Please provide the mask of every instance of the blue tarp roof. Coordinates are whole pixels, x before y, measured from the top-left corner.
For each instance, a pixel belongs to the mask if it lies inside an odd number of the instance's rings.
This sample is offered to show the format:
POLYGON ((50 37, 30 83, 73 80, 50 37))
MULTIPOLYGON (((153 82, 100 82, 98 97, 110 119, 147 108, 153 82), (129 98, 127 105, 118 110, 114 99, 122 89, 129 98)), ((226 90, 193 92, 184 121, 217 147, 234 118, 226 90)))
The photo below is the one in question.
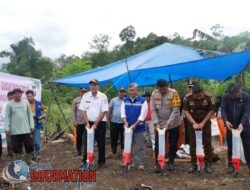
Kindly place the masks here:
POLYGON ((171 76, 171 80, 174 81, 187 78, 196 77, 207 79, 223 80, 227 78, 243 71, 250 62, 250 51, 246 51, 237 53, 210 58, 206 58, 202 56, 195 50, 191 48, 174 44, 166 43, 156 47, 132 56, 104 66, 81 73, 69 76, 54 80, 53 82, 64 84, 69 86, 80 87, 84 86, 88 87, 89 79, 96 78, 100 81, 100 85, 102 86, 110 82, 117 88, 123 87, 127 87, 130 82, 137 82, 139 86, 147 86, 154 85, 157 79, 164 78, 169 81, 169 76, 171 76))

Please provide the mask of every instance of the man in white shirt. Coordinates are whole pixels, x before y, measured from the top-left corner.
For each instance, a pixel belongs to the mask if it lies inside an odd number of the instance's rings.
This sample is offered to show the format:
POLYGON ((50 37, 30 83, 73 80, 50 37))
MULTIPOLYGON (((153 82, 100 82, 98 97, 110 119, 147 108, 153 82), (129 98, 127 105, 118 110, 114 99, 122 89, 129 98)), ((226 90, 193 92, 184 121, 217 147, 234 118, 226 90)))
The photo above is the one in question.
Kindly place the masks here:
MULTIPOLYGON (((90 87, 90 92, 84 94, 81 100, 80 104, 79 109, 83 111, 83 116, 86 123, 85 127, 88 128, 93 128, 95 131, 95 140, 97 141, 98 151, 98 163, 99 167, 101 167, 105 165, 105 148, 106 126, 106 112, 109 110, 108 105, 108 101, 107 96, 99 91, 99 82, 97 79, 93 79, 89 81, 90 87)), ((87 138, 85 138, 84 141, 84 153, 82 162, 85 164, 87 159, 87 138)), ((86 129, 84 129, 84 133, 86 134, 87 133, 86 129)))
POLYGON ((145 121, 144 121, 146 117, 148 109, 147 101, 143 97, 138 95, 138 85, 135 83, 131 83, 129 86, 129 96, 125 98, 121 106, 121 117, 124 123, 124 127, 129 127, 134 130, 133 137, 133 143, 135 143, 136 149, 136 160, 138 165, 138 169, 143 170, 145 169, 145 144, 144 139, 145 125, 145 121))

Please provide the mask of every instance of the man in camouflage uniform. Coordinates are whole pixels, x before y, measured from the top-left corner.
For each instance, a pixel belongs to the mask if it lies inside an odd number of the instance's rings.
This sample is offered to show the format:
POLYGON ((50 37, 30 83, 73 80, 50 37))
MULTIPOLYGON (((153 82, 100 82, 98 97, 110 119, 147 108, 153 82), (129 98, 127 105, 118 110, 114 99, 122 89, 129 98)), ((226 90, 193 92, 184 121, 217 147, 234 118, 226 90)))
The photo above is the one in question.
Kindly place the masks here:
MULTIPOLYGON (((165 127, 167 129, 166 132, 166 136, 167 138, 167 132, 169 136, 169 142, 170 146, 169 155, 168 170, 171 171, 174 169, 174 159, 176 155, 178 138, 179 138, 179 126, 181 122, 180 112, 179 108, 181 103, 178 92, 175 90, 168 87, 167 83, 164 79, 160 79, 159 81, 158 79, 156 86, 157 86, 157 90, 155 90, 152 94, 150 102, 150 106, 151 110, 153 123, 157 129, 157 128, 161 128, 165 127)), ((159 151, 158 144, 158 133, 155 129, 155 155, 157 159, 159 151)), ((155 174, 161 172, 161 170, 158 162, 156 158, 155 174)), ((166 175, 166 171, 162 171, 163 173, 161 174, 166 175)))
POLYGON ((205 157, 204 159, 205 161, 205 169, 206 173, 212 173, 211 164, 212 151, 211 138, 211 123, 210 119, 213 114, 214 114, 214 110, 215 108, 211 100, 211 95, 207 93, 203 92, 203 91, 202 87, 197 84, 195 84, 192 89, 192 93, 187 94, 184 100, 184 104, 183 107, 185 115, 188 120, 191 124, 189 130, 190 148, 191 162, 191 166, 189 169, 189 173, 192 173, 197 170, 196 157, 196 141, 195 130, 202 130, 202 134, 205 157))

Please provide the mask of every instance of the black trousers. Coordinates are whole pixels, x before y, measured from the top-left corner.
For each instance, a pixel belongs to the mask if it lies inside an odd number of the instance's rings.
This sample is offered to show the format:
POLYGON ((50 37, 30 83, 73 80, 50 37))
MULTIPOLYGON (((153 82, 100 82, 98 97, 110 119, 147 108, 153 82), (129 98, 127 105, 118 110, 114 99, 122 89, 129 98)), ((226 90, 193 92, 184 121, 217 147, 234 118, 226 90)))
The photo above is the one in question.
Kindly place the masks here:
MULTIPOLYGON (((242 143, 244 151, 244 155, 245 155, 246 162, 249 168, 250 168, 250 129, 244 129, 241 134, 242 143)), ((227 129, 227 133, 226 137, 228 149, 228 162, 231 163, 232 161, 232 132, 227 129)))
MULTIPOLYGON (((173 128, 171 129, 166 131, 165 137, 165 141, 167 141, 167 132, 169 136, 169 162, 174 162, 174 159, 176 155, 177 149, 177 145, 179 137, 179 126, 175 128, 173 128)), ((158 163, 157 156, 158 158, 159 150, 159 142, 158 138, 159 138, 158 132, 156 129, 155 136, 155 151, 156 163, 158 163)))
MULTIPOLYGON (((207 163, 211 163, 212 159, 212 145, 211 128, 211 123, 209 120, 204 126, 202 130, 202 140, 205 156, 204 161, 207 163)), ((192 163, 196 163, 196 139, 195 130, 192 128, 194 127, 190 125, 189 131, 190 141, 190 151, 191 161, 192 163)))
POLYGON ((15 154, 21 154, 22 152, 22 145, 24 145, 26 154, 29 154, 33 152, 34 150, 34 144, 33 139, 30 133, 28 134, 12 135, 11 134, 11 139, 13 150, 15 154))
POLYGON ((76 142, 77 148, 77 152, 80 153, 82 152, 83 144, 83 135, 85 127, 85 125, 83 124, 77 124, 76 133, 77 131, 77 137, 76 142))
POLYGON ((190 123, 186 117, 183 119, 185 130, 185 144, 190 144, 189 133, 189 129, 190 123))
POLYGON ((111 146, 112 152, 114 155, 117 151, 118 140, 120 136, 121 149, 123 150, 124 148, 124 130, 123 123, 117 123, 111 122, 110 129, 110 134, 111 146))
POLYGON ((8 155, 12 155, 13 153, 13 149, 11 141, 11 136, 7 136, 9 137, 6 137, 7 143, 7 149, 8 155))
POLYGON ((2 154, 2 137, 0 132, 0 158, 2 154))
MULTIPOLYGON (((98 124, 98 125, 94 135, 97 142, 98 150, 98 164, 105 164, 105 147, 106 129, 106 123, 107 122, 103 121, 98 124)), ((82 163, 86 163, 87 158, 87 131, 85 127, 84 129, 84 138, 86 135, 86 138, 83 139, 84 145, 84 151, 82 163)), ((89 122, 89 123, 91 127, 94 123, 93 122, 89 122)))

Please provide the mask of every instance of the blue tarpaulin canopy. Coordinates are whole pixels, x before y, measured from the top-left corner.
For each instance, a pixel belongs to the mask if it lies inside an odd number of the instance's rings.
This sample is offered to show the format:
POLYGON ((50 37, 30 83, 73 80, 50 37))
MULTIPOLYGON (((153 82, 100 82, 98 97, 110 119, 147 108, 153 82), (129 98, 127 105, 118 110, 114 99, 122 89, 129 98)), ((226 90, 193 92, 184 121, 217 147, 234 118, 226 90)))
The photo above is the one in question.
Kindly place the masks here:
POLYGON ((54 80, 53 82, 75 87, 88 86, 89 79, 95 78, 100 81, 100 87, 108 83, 112 83, 117 90, 120 86, 127 87, 130 82, 136 82, 140 86, 147 86, 154 85, 157 79, 163 78, 169 81, 170 79, 174 81, 187 78, 196 77, 206 79, 223 80, 241 72, 250 64, 250 51, 246 51, 210 58, 206 58, 202 56, 195 50, 191 48, 174 44, 166 43, 156 47, 132 56, 104 66, 84 72, 54 80))

